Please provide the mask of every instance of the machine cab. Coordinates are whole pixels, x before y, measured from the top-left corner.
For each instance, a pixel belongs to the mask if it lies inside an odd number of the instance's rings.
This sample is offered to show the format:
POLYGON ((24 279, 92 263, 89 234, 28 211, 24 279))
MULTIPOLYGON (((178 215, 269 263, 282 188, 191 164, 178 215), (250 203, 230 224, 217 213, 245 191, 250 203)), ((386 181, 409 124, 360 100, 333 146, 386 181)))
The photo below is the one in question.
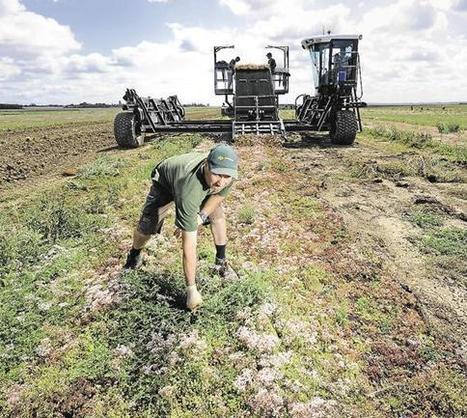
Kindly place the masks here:
POLYGON ((359 66, 358 41, 362 39, 362 35, 327 35, 306 39, 302 41, 302 47, 309 50, 312 63, 313 79, 316 93, 320 93, 324 90, 327 90, 338 87, 342 89, 357 87, 359 66))

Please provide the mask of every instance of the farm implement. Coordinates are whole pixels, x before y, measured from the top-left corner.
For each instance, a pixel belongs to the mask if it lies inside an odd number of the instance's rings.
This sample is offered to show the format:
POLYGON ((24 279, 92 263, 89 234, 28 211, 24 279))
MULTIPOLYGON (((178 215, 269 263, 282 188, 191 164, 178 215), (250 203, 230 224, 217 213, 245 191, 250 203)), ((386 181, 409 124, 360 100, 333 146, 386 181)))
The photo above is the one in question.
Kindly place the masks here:
POLYGON ((367 105, 361 101, 362 91, 358 45, 361 35, 328 35, 302 40, 302 48, 309 51, 312 63, 312 70, 315 90, 313 94, 301 94, 295 101, 295 119, 281 119, 279 115, 279 96, 289 93, 289 48, 285 46, 266 46, 271 51, 282 53, 281 65, 273 65, 239 64, 233 60, 229 63, 218 59, 219 52, 225 49, 231 49, 235 46, 214 46, 214 93, 225 97, 221 112, 230 119, 202 120, 185 120, 185 109, 176 96, 170 96, 166 99, 142 98, 132 89, 127 89, 124 98, 123 112, 117 113, 114 124, 115 139, 121 147, 132 148, 142 145, 146 135, 161 133, 200 132, 228 133, 234 141, 238 135, 250 134, 259 135, 265 134, 286 136, 287 132, 312 131, 328 131, 332 142, 336 144, 349 145, 353 143, 357 133, 362 127, 359 108, 367 105))

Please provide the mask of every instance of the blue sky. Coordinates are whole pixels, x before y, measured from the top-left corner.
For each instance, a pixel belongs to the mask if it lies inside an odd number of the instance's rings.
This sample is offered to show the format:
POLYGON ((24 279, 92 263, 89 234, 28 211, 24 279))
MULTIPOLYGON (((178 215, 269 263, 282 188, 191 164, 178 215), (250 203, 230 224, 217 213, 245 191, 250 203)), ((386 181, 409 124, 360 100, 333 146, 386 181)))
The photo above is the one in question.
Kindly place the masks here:
POLYGON ((165 23, 172 22, 177 22, 183 25, 193 25, 208 28, 215 28, 219 26, 226 26, 241 25, 241 20, 226 7, 221 6, 217 0, 199 0, 173 1, 169 4, 164 2, 151 2, 143 0, 26 0, 21 2, 31 11, 54 19, 62 24, 70 26, 77 40, 83 44, 82 53, 100 52, 105 54, 123 45, 135 45, 144 40, 152 42, 165 42, 171 38, 171 31, 165 23))
POLYGON ((217 44, 236 44, 235 55, 240 55, 243 62, 264 63, 264 46, 270 44, 290 45, 290 94, 282 100, 291 103, 299 93, 313 93, 311 66, 307 53, 300 48, 300 41, 329 29, 334 33, 351 33, 364 35, 360 45, 365 100, 369 102, 467 101, 467 0, 208 0, 0 0, 0 102, 35 103, 118 102, 127 87, 135 88, 140 94, 160 97, 177 93, 183 102, 222 103, 222 98, 213 95, 212 47, 217 44))

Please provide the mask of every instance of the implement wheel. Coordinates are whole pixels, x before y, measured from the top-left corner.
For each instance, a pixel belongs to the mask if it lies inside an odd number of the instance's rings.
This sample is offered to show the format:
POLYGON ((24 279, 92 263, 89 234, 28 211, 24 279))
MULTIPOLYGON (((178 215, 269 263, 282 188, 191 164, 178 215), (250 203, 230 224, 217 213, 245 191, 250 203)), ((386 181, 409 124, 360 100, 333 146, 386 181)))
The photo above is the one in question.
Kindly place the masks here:
POLYGON ((331 142, 338 145, 350 145, 354 142, 358 128, 357 120, 354 112, 349 110, 342 110, 336 112, 335 119, 331 125, 330 134, 331 142))
POLYGON ((114 133, 116 141, 119 146, 123 148, 136 148, 140 146, 144 143, 144 138, 141 131, 141 123, 138 117, 132 112, 121 112, 116 115, 114 122, 114 133))

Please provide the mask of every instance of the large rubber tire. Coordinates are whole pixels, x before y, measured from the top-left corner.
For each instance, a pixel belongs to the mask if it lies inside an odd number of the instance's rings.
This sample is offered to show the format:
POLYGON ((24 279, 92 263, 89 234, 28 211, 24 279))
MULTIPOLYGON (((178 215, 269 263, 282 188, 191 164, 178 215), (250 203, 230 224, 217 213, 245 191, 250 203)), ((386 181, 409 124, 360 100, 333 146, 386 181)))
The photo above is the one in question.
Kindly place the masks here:
POLYGON ((349 110, 342 110, 336 112, 334 120, 331 124, 330 134, 331 142, 338 145, 352 145, 355 139, 358 129, 358 125, 356 117, 354 112, 349 110))
POLYGON ((141 124, 133 112, 121 112, 116 115, 114 122, 114 133, 116 141, 119 146, 123 148, 136 148, 140 146, 144 143, 144 137, 141 132, 141 124))

